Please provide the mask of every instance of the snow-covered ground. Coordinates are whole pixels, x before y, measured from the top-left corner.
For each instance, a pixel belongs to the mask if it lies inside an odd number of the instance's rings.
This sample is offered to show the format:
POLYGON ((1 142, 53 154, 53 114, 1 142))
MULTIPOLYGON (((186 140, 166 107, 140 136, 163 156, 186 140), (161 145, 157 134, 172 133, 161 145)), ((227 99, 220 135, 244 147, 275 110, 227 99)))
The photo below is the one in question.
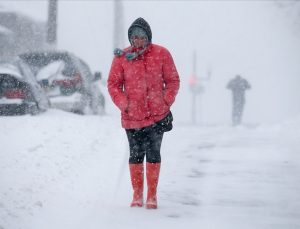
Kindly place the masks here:
POLYGON ((127 162, 128 148, 125 132, 121 129, 118 115, 96 116, 80 116, 56 110, 51 110, 38 116, 0 117, 0 229, 96 229, 157 228, 250 229, 300 229, 300 117, 274 125, 242 126, 234 128, 228 125, 218 126, 195 126, 176 123, 172 132, 166 133, 162 148, 162 167, 158 195, 159 207, 156 211, 142 208, 130 208, 131 192, 127 162))

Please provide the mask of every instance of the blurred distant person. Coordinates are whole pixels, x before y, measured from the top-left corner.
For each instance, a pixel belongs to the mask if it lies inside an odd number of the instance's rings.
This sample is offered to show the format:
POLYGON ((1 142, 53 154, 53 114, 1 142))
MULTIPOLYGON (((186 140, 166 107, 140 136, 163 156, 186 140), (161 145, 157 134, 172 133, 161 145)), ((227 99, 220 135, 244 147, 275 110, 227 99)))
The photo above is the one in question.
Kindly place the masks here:
POLYGON ((129 160, 129 167, 133 192, 133 199, 131 203, 131 207, 143 207, 144 170, 144 159, 146 156, 146 174, 148 190, 146 204, 147 209, 157 209, 157 197, 156 195, 161 163, 161 157, 160 150, 164 132, 171 130, 173 117, 170 108, 174 101, 179 89, 180 81, 172 56, 166 48, 152 43, 152 33, 149 24, 142 18, 137 18, 131 25, 128 30, 128 36, 131 46, 123 50, 119 49, 114 50, 115 56, 113 60, 108 79, 108 90, 111 97, 116 106, 120 109, 122 125, 126 132, 129 144, 130 151, 129 160))
POLYGON ((235 78, 231 79, 227 85, 227 89, 231 90, 232 92, 232 121, 233 125, 238 125, 241 123, 245 102, 245 91, 251 88, 251 87, 247 80, 243 78, 239 75, 238 74, 235 78))

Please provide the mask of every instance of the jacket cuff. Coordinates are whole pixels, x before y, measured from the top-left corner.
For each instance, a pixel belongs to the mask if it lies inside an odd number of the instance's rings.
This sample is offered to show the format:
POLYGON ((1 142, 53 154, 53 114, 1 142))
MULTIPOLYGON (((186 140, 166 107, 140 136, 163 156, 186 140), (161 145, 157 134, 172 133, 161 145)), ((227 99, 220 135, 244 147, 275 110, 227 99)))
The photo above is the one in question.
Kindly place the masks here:
POLYGON ((174 101, 174 97, 170 95, 166 94, 164 97, 164 99, 167 105, 170 106, 172 105, 174 101))

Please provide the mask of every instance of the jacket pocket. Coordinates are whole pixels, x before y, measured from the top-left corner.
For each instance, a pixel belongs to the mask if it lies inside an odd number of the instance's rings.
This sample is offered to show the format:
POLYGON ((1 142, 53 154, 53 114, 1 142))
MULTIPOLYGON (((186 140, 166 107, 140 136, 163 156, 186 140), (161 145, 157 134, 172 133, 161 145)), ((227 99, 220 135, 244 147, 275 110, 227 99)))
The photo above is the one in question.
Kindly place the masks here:
POLYGON ((146 104, 140 101, 135 101, 129 100, 128 107, 126 114, 128 114, 123 118, 130 120, 137 120, 135 121, 144 120, 147 116, 147 110, 145 105, 146 104))
POLYGON ((157 116, 155 115, 161 115, 167 113, 170 108, 169 106, 162 97, 157 97, 152 99, 151 99, 148 104, 149 106, 150 112, 151 110, 151 115, 157 116))

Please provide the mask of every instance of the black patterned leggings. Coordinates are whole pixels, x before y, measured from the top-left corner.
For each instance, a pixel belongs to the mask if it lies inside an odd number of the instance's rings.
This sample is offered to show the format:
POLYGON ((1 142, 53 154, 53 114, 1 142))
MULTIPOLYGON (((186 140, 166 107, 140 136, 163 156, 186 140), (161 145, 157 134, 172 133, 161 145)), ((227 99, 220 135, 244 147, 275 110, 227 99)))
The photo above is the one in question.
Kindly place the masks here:
POLYGON ((161 157, 160 152, 163 135, 163 134, 164 133, 154 126, 148 126, 150 127, 146 127, 138 129, 126 129, 126 132, 128 139, 130 150, 129 164, 134 164, 143 163, 145 155, 146 157, 146 162, 153 163, 160 163, 161 161, 161 157))

